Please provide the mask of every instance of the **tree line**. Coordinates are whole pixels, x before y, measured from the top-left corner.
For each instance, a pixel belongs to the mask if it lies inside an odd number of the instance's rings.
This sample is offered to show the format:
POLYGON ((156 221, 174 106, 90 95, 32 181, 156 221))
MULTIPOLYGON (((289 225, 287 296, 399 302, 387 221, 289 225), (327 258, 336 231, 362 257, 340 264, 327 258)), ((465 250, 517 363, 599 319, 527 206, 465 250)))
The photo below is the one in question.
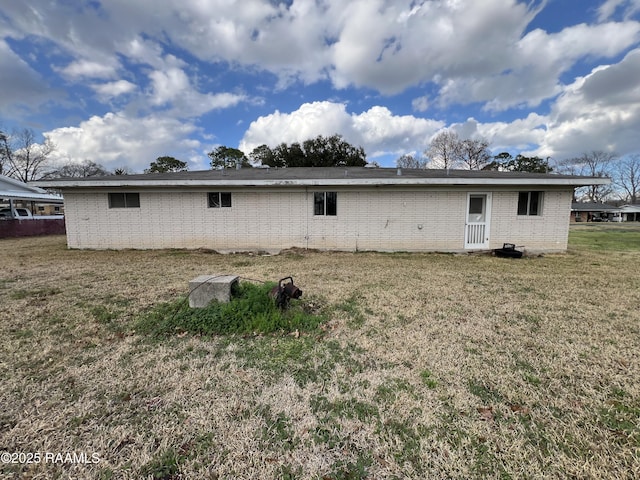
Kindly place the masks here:
MULTIPOLYGON (((421 155, 405 154, 395 160, 396 167, 422 169, 429 168, 506 171, 542 173, 557 173, 611 178, 614 184, 584 187, 576 192, 577 197, 588 201, 601 202, 617 195, 630 203, 638 203, 640 199, 640 153, 619 158, 613 153, 601 151, 586 152, 578 156, 550 164, 550 159, 518 154, 514 156, 507 152, 491 155, 490 144, 485 138, 461 138, 455 131, 445 130, 435 135, 421 155)), ((274 167, 331 167, 364 166, 368 164, 365 151, 361 146, 354 146, 344 140, 340 134, 328 136, 320 135, 302 142, 282 143, 273 148, 265 144, 256 147, 247 155, 241 150, 226 146, 219 146, 208 153, 211 169, 263 166, 274 167)), ((46 135, 43 143, 37 143, 33 130, 23 129, 9 135, 0 129, 0 174, 10 176, 25 182, 49 178, 118 175, 131 173, 126 167, 117 168, 112 171, 89 159, 80 162, 69 161, 53 167, 48 159, 56 147, 46 135)), ((162 156, 151 162, 145 173, 159 173, 187 171, 187 163, 170 156, 162 156)))
POLYGON ((603 202, 617 198, 633 204, 640 202, 640 153, 619 157, 615 153, 595 150, 559 161, 552 166, 549 158, 544 159, 537 156, 530 157, 520 154, 513 156, 507 152, 491 155, 488 142, 485 138, 469 139, 461 139, 455 131, 446 130, 436 135, 431 141, 428 148, 424 150, 423 156, 403 155, 396 160, 396 166, 404 168, 433 168, 548 173, 554 172, 562 174, 597 177, 607 177, 612 179, 612 185, 594 185, 580 188, 575 191, 576 199, 594 202, 603 202))

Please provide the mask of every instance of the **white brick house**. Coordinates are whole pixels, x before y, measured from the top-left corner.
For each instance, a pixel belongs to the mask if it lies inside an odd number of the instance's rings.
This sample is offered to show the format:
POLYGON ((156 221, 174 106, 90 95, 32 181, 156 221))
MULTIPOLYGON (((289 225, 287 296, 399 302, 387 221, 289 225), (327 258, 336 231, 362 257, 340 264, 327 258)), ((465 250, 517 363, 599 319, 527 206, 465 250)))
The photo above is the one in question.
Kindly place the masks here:
POLYGON ((524 246, 529 251, 562 251, 566 250, 573 188, 577 186, 608 183, 609 179, 546 174, 482 171, 407 170, 350 167, 346 168, 307 168, 223 170, 48 180, 36 184, 63 190, 69 248, 119 249, 204 248, 225 251, 261 250, 274 251, 294 247, 315 249, 401 251, 459 251, 499 248, 506 242, 524 246))

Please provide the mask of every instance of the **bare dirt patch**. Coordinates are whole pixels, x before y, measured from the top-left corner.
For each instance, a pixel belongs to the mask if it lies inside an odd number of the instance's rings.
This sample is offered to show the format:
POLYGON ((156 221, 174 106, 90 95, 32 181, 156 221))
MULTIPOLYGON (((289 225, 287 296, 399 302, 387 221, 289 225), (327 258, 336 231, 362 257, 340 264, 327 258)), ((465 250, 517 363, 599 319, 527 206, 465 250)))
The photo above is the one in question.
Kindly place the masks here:
POLYGON ((634 267, 640 259, 640 251, 593 251, 583 246, 566 254, 516 260, 491 257, 430 254, 331 253, 296 251, 277 256, 217 255, 202 251, 69 251, 63 237, 0 240, 4 254, 0 280, 0 406, 0 451, 98 455, 98 462, 2 463, 2 478, 417 478, 632 478, 640 476, 640 391, 638 361, 640 357, 640 277, 634 267), (291 274, 306 294, 314 294, 330 311, 328 322, 314 335, 202 337, 188 335, 162 340, 144 338, 131 327, 141 311, 186 294, 188 281, 199 274, 227 273, 271 282, 291 274))

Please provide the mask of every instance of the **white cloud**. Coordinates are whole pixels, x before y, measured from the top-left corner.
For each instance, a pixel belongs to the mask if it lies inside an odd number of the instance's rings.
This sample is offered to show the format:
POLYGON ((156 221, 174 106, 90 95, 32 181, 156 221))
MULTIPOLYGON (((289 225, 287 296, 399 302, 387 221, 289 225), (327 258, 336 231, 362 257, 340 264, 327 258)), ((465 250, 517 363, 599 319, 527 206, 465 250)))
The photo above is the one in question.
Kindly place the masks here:
MULTIPOLYGON (((561 87, 559 77, 581 59, 590 56, 597 58, 618 55, 638 41, 639 22, 605 23, 593 26, 577 25, 552 34, 537 30, 525 34, 528 25, 548 2, 544 0, 528 2, 513 0, 436 0, 425 2, 382 0, 345 2, 341 0, 274 2, 267 0, 245 0, 239 9, 235 3, 222 0, 183 0, 179 3, 167 0, 117 0, 86 5, 82 8, 24 0, 6 7, 17 31, 50 39, 76 58, 63 71, 71 77, 112 78, 119 67, 118 54, 162 72, 185 68, 185 60, 167 54, 163 44, 170 44, 209 64, 225 62, 242 67, 272 72, 280 78, 279 89, 298 79, 307 83, 329 78, 337 88, 365 87, 387 94, 399 93, 409 87, 434 82, 442 88, 440 104, 487 102, 486 109, 496 111, 519 106, 533 106, 558 94, 561 87)), ((640 0, 610 0, 601 5, 600 16, 604 19, 617 9, 635 13, 640 0)))
POLYGON ((61 69, 61 73, 67 77, 76 78, 98 78, 102 79, 115 77, 117 73, 117 66, 94 61, 84 60, 79 60, 71 63, 67 66, 61 69))
POLYGON ((297 111, 289 113, 276 112, 259 118, 251 123, 240 144, 240 149, 248 153, 261 144, 266 144, 273 147, 281 143, 300 142, 321 135, 341 134, 346 141, 356 146, 362 146, 371 158, 386 154, 400 154, 417 147, 425 148, 429 138, 433 133, 443 126, 441 122, 417 118, 412 116, 396 116, 385 107, 377 106, 359 114, 347 113, 345 104, 324 101, 302 104, 297 111))
POLYGON ((429 98, 426 96, 420 96, 422 97, 415 98, 412 102, 412 107, 414 111, 423 112, 427 111, 429 109, 430 103, 429 98))
POLYGON ((163 105, 179 97, 186 91, 191 91, 191 86, 187 76, 182 70, 176 68, 166 71, 154 71, 148 74, 153 84, 153 91, 151 101, 152 105, 163 105))
POLYGON ((181 68, 185 66, 185 62, 170 54, 165 55, 163 48, 157 41, 153 41, 147 38, 143 38, 139 35, 134 35, 131 37, 127 36, 123 39, 117 42, 115 48, 133 62, 148 65, 158 70, 175 67, 181 68))
POLYGON ((122 113, 108 113, 102 117, 94 116, 75 127, 58 128, 45 133, 56 146, 53 158, 63 161, 69 160, 79 162, 89 159, 110 169, 126 166, 135 171, 140 172, 159 156, 170 155, 179 158, 184 154, 197 159, 199 157, 193 154, 201 148, 200 142, 189 137, 198 131, 193 124, 183 122, 163 116, 149 116, 141 118, 131 117, 122 113))
POLYGON ((635 22, 613 23, 589 26, 583 24, 567 28, 556 34, 550 34, 538 29, 529 33, 517 43, 516 48, 509 52, 504 52, 509 58, 505 59, 504 70, 494 74, 475 77, 458 77, 450 78, 443 82, 441 91, 440 104, 485 102, 484 110, 499 111, 514 107, 536 107, 544 100, 555 96, 562 91, 560 76, 571 68, 577 60, 588 56, 601 57, 612 57, 622 52, 640 39, 640 23, 635 22))
POLYGON ((605 21, 612 17, 617 11, 621 11, 624 18, 628 18, 636 13, 640 11, 640 0, 607 0, 598 8, 598 17, 599 21, 605 21))
POLYGON ((596 68, 590 74, 580 78, 566 88, 553 107, 549 119, 548 130, 538 149, 545 155, 549 155, 559 158, 571 157, 590 150, 610 150, 622 155, 638 150, 638 132, 640 132, 640 85, 637 81, 640 76, 640 48, 631 52, 618 64, 596 68))
POLYGON ((531 113, 524 118, 508 122, 490 122, 481 124, 471 120, 476 123, 475 131, 478 135, 488 139, 491 143, 491 148, 494 152, 499 153, 506 150, 511 151, 527 150, 541 143, 547 131, 548 118, 535 113, 531 113))
POLYGON ((442 79, 484 75, 499 72, 504 68, 504 59, 509 57, 509 51, 535 15, 526 5, 514 1, 492 0, 477 1, 460 0, 453 2, 441 1, 399 4, 395 2, 353 2, 344 11, 344 25, 338 41, 332 49, 335 68, 332 72, 333 79, 338 87, 351 85, 372 87, 385 93, 396 93, 410 86, 430 81, 437 77, 442 79))
MULTIPOLYGON (((187 131, 179 128, 181 118, 193 133, 195 119, 214 110, 255 103, 248 88, 273 88, 272 72, 282 89, 296 82, 343 89, 335 98, 378 92, 389 95, 423 87, 411 104, 415 113, 462 104, 492 113, 523 108, 522 119, 481 123, 471 119, 451 127, 489 137, 494 145, 534 147, 551 155, 568 155, 592 145, 628 151, 638 130, 637 53, 632 51, 618 64, 616 58, 639 46, 640 24, 631 17, 640 11, 640 0, 603 0, 597 12, 600 24, 569 25, 552 34, 541 29, 527 30, 537 13, 552 2, 545 0, 353 0, 294 1, 246 0, 241 5, 225 0, 114 0, 99 2, 43 2, 39 0, 4 1, 0 24, 0 80, 2 113, 26 106, 34 109, 53 97, 49 82, 12 51, 2 38, 23 41, 32 49, 21 52, 22 58, 41 58, 51 50, 52 69, 78 85, 91 87, 100 102, 116 101, 125 112, 142 112, 141 124, 166 134, 186 148, 187 131), (573 69, 605 60, 612 63, 587 74, 573 69), (552 112, 528 113, 547 101, 552 112), (223 86, 231 78, 241 80, 232 87, 223 86), (568 75, 583 77, 566 81, 568 75)), ((263 115, 250 124, 242 141, 245 150, 261 144, 300 141, 321 134, 342 133, 349 142, 364 146, 371 157, 386 152, 420 151, 444 122, 394 114, 382 105, 357 113, 347 111, 347 103, 307 102, 293 112, 263 115)), ((85 146, 105 148, 106 156, 115 155, 119 143, 135 166, 141 161, 126 150, 144 151, 132 141, 122 141, 129 128, 156 145, 165 145, 159 137, 138 130, 132 113, 92 117, 75 128, 54 130, 62 143, 79 134, 83 142, 64 145, 75 156, 95 159, 96 154, 85 155, 85 146)), ((201 145, 189 154, 199 158, 201 145)), ((322 91, 321 99, 333 96, 322 91)), ((439 116, 446 119, 446 109, 439 116)), ((243 123, 234 117, 233 124, 243 123)))
POLYGON ((10 111, 26 106, 35 107, 49 99, 53 92, 49 88, 42 76, 31 68, 27 63, 14 53, 4 41, 0 40, 0 90, 2 93, 0 96, 0 107, 5 115, 10 111))
POLYGON ((149 74, 152 84, 152 91, 150 95, 150 103, 155 106, 162 106, 170 104, 175 115, 182 117, 193 118, 215 109, 228 108, 248 99, 246 95, 225 92, 214 94, 202 94, 194 88, 185 72, 178 68, 171 68, 165 71, 154 71, 149 74))
POLYGON ((123 95, 131 93, 137 89, 136 85, 128 81, 124 80, 117 80, 119 81, 110 82, 102 84, 93 84, 92 87, 101 98, 106 100, 117 97, 123 95))

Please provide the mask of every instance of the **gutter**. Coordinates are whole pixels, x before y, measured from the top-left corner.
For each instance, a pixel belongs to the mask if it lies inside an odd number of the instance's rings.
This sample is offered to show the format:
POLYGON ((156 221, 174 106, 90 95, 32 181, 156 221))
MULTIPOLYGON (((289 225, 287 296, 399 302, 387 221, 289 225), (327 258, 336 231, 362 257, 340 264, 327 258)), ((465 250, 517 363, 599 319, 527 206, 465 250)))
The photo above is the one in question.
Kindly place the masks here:
POLYGON ((505 178, 501 179, 491 178, 455 178, 451 177, 435 178, 401 178, 357 179, 304 179, 286 180, 282 179, 256 180, 220 180, 216 179, 198 180, 128 180, 124 179, 104 181, 85 180, 39 181, 32 183, 40 187, 59 188, 109 188, 132 187, 288 187, 363 186, 434 186, 440 185, 461 186, 527 186, 531 185, 546 186, 560 186, 575 187, 591 185, 611 185, 611 180, 603 177, 555 178, 534 178, 530 179, 516 178, 505 178))

